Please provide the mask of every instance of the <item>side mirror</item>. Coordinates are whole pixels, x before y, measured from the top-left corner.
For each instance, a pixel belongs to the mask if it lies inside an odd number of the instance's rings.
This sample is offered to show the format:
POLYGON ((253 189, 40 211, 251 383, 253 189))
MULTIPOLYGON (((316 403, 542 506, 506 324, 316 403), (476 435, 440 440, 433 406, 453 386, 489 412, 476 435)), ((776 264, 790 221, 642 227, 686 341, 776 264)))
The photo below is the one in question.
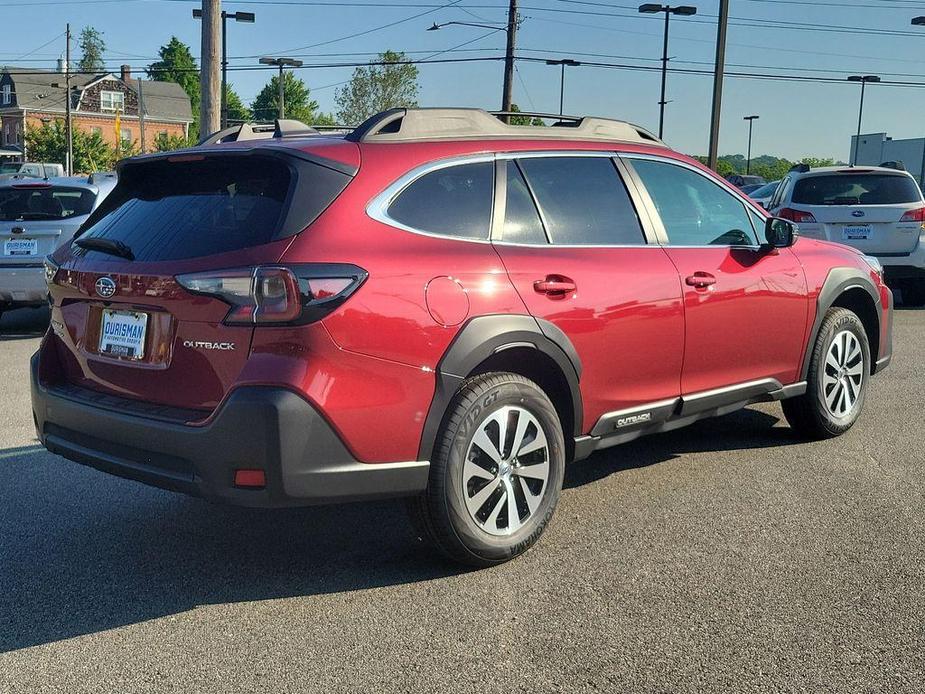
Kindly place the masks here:
POLYGON ((765 231, 766 245, 770 248, 787 248, 792 246, 795 242, 798 236, 797 228, 794 224, 787 220, 779 218, 769 218, 766 222, 765 231))

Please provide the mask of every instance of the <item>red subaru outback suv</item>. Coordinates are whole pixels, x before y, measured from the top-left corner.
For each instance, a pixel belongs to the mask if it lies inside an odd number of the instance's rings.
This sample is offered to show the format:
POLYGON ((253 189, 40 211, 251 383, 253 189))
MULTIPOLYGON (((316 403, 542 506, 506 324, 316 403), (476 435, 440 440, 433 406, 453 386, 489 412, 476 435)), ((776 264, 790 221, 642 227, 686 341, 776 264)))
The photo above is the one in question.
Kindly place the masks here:
POLYGON ((136 157, 121 164, 118 186, 69 244, 50 256, 46 270, 53 305, 50 329, 32 363, 32 399, 38 435, 48 450, 103 471, 214 500, 261 507, 405 496, 419 531, 452 558, 480 566, 503 562, 531 547, 549 522, 560 494, 565 464, 607 447, 762 401, 781 400, 790 425, 809 438, 837 437, 853 425, 863 406, 870 377, 890 362, 892 296, 877 262, 846 246, 799 238, 792 223, 772 218, 699 163, 670 150, 650 133, 622 122, 587 117, 545 128, 509 126, 487 112, 467 109, 400 109, 378 114, 344 137, 321 136, 284 121, 266 138, 246 126, 185 151, 136 157))

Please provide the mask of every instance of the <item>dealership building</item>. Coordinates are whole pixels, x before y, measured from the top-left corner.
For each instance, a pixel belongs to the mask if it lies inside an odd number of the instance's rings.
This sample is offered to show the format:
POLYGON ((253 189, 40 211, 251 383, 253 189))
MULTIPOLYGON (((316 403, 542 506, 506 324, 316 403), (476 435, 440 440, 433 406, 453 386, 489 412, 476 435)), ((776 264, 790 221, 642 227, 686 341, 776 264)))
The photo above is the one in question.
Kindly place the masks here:
POLYGON ((905 139, 894 139, 885 133, 871 133, 852 137, 849 155, 849 161, 860 165, 877 165, 884 162, 900 162, 918 181, 921 186, 925 177, 925 138, 905 139))

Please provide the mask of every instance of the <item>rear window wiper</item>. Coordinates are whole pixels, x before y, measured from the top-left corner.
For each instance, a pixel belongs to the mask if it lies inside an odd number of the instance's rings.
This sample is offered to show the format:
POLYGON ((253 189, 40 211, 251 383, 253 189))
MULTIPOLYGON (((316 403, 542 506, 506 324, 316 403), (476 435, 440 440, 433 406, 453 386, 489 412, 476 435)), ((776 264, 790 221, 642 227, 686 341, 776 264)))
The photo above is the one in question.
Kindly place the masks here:
POLYGON ((83 249, 98 251, 120 257, 130 260, 134 260, 135 256, 131 248, 121 241, 108 239, 101 237, 82 237, 75 240, 74 244, 83 249))

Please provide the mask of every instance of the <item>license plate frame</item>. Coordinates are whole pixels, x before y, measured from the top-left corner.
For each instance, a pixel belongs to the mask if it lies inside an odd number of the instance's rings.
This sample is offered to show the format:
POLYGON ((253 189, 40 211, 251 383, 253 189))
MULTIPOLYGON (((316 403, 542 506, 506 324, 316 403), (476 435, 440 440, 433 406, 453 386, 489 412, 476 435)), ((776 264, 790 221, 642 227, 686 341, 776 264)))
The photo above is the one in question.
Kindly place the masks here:
POLYGON ((147 312, 139 311, 112 309, 102 309, 98 350, 101 356, 132 361, 141 361, 145 355, 145 346, 149 316, 147 312), (107 332, 107 326, 115 324, 126 327, 118 330, 112 329, 107 332))
POLYGON ((4 241, 3 253, 4 257, 34 257, 38 255, 38 240, 33 238, 11 238, 4 241), (25 246, 24 250, 12 250, 10 249, 17 246, 25 246))
POLYGON ((846 241, 856 241, 861 240, 865 241, 870 240, 873 234, 873 227, 869 224, 862 225, 844 225, 842 232, 842 239, 846 241))

